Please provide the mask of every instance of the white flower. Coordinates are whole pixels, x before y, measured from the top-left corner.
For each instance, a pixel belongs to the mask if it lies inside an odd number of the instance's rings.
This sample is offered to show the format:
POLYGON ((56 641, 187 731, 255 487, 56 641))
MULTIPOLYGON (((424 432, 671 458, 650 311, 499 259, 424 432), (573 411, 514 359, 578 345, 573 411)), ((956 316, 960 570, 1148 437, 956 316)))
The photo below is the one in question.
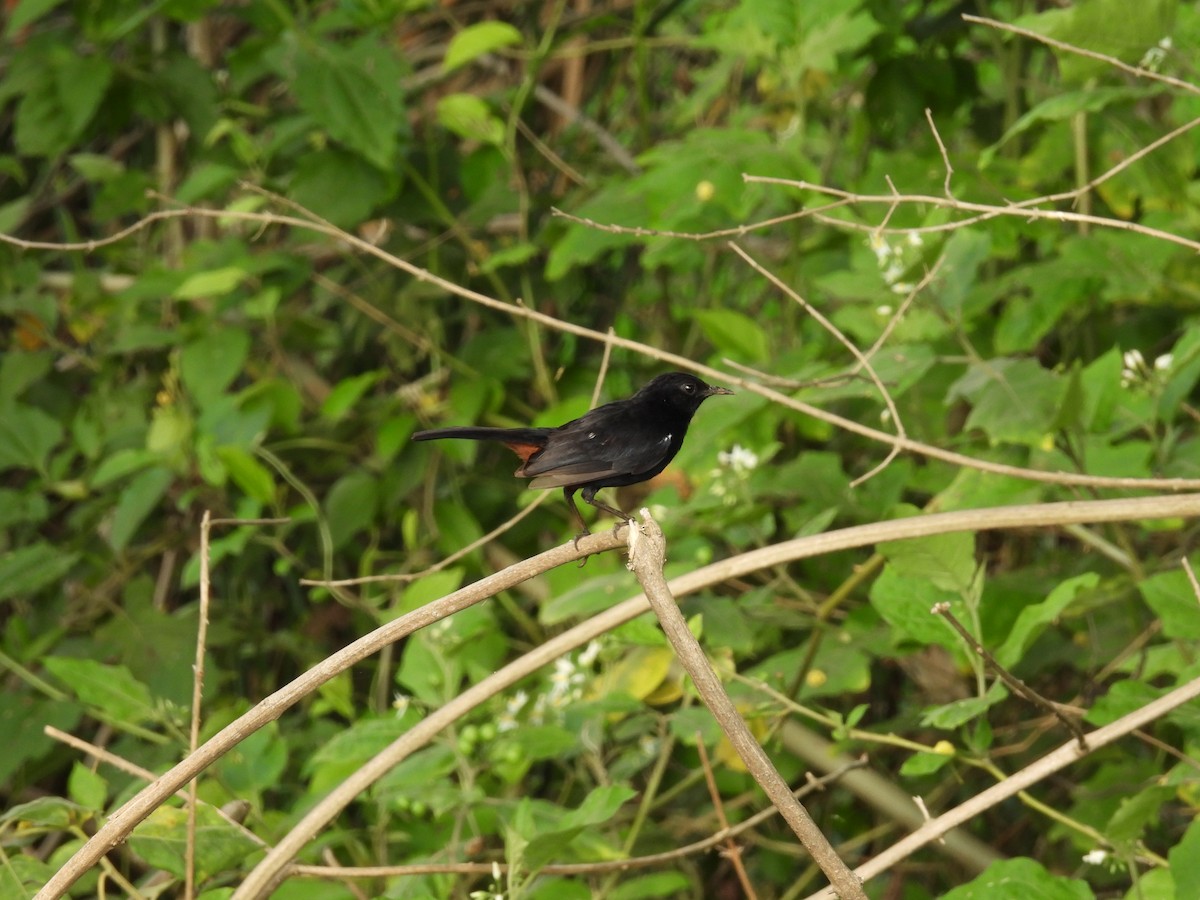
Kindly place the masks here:
POLYGON ((1140 350, 1135 349, 1133 350, 1125 351, 1122 356, 1124 367, 1131 370, 1142 370, 1145 366, 1145 360, 1140 350))
POLYGON ((893 306, 886 304, 882 304, 876 307, 875 312, 879 317, 887 317, 891 315, 893 311, 893 306))
POLYGON ((881 267, 885 265, 892 254, 893 250, 882 235, 878 234, 872 234, 869 239, 869 245, 876 258, 877 262, 881 267))
POLYGON ((402 717, 407 711, 411 702, 411 698, 400 692, 396 692, 393 699, 392 706, 396 713, 397 717, 402 717))
POLYGON ((917 232, 911 231, 906 234, 908 244, 912 247, 919 247, 923 246, 923 237, 917 232))
POLYGON ((584 649, 578 657, 578 661, 581 666, 591 666, 597 658, 602 647, 598 641, 592 640, 584 649))
POLYGON ((1098 848, 1090 851, 1082 857, 1083 861, 1088 864, 1095 865, 1101 865, 1108 859, 1108 851, 1098 848))
POLYGON ((753 451, 743 447, 739 444, 735 444, 727 451, 718 452, 718 460, 721 466, 732 469, 736 474, 743 474, 756 468, 759 462, 759 457, 753 451))
POLYGON ((1164 371, 1170 368, 1173 362, 1173 354, 1167 353, 1157 357, 1154 362, 1154 369, 1158 371, 1164 371))
POLYGON ((912 283, 904 282, 897 282, 891 285, 891 291, 896 294, 901 295, 905 295, 909 293, 914 289, 914 285, 912 283))

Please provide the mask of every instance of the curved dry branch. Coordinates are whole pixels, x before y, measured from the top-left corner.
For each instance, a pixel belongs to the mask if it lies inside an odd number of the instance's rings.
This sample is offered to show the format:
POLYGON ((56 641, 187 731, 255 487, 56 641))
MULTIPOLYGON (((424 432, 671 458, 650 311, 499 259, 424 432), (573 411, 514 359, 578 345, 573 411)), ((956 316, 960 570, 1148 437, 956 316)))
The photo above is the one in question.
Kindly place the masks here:
POLYGON ((156 220, 188 216, 303 228, 330 236, 364 253, 372 255, 419 280, 477 304, 541 324, 547 328, 627 350, 687 370, 717 382, 725 382, 836 427, 899 450, 911 452, 954 465, 1005 476, 1055 485, 1100 489, 1158 490, 1169 491, 1200 490, 1200 479, 1106 477, 1067 472, 1050 472, 983 460, 882 431, 803 402, 756 383, 734 377, 680 355, 663 351, 638 341, 612 335, 562 320, 519 304, 506 303, 454 283, 382 249, 361 238, 321 221, 268 213, 213 210, 191 207, 152 214, 113 238, 70 244, 31 242, 0 233, 0 241, 30 249, 91 250, 126 237, 156 220))
MULTIPOLYGON (((954 532, 1043 527, 1148 519, 1200 517, 1200 494, 1097 501, 1073 501, 940 513, 869 524, 802 538, 748 552, 704 567, 668 582, 674 596, 683 596, 770 567, 833 552, 867 546, 882 542, 954 532)), ((352 783, 331 800, 328 796, 307 814, 272 852, 269 874, 256 881, 256 890, 262 890, 283 874, 286 863, 354 798, 350 791, 360 792, 481 704, 561 656, 648 611, 646 597, 640 593, 550 639, 457 696, 388 746, 351 776, 352 783)), ((581 555, 622 543, 611 532, 582 540, 581 555), (603 545, 595 543, 597 538, 607 539, 603 545)), ((94 837, 75 857, 95 852, 94 837)), ((61 892, 83 872, 79 870, 69 880, 57 883, 61 892)), ((35 900, 59 897, 61 893, 42 891, 35 900)), ((240 893, 243 898, 256 894, 240 893)))

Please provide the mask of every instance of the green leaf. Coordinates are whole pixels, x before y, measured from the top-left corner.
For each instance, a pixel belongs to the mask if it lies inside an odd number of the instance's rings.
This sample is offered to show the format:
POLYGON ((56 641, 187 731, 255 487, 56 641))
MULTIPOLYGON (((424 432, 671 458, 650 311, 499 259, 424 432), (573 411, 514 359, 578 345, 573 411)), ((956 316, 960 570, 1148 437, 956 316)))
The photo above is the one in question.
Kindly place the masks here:
POLYGON ((80 552, 66 551, 47 542, 36 542, 0 555, 0 601, 18 597, 29 597, 41 589, 61 579, 81 557, 80 552))
POLYGON ((139 527, 160 502, 175 477, 170 470, 162 467, 154 467, 139 474, 122 490, 114 511, 108 533, 108 540, 113 549, 119 552, 125 549, 139 527))
POLYGON ((567 813, 546 830, 538 829, 538 833, 531 837, 525 849, 525 864, 535 871, 551 861, 561 858, 565 845, 574 839, 585 828, 592 828, 609 820, 623 804, 637 794, 626 786, 611 785, 594 789, 585 799, 579 808, 567 813))
POLYGON ((493 114, 484 100, 472 94, 458 93, 445 96, 438 101, 436 110, 438 122, 451 132, 465 139, 499 146, 503 142, 505 130, 503 122, 493 114))
MULTIPOLYGON (((975 559, 974 535, 959 532, 881 543, 877 549, 888 561, 888 566, 898 575, 910 578, 923 578, 939 589, 963 594, 969 591, 974 581, 977 567, 975 559)), ((910 506, 899 507, 901 513, 914 512, 910 506)))
POLYGON ((462 584, 466 569, 459 567, 450 567, 439 572, 431 573, 408 585, 404 590, 401 601, 397 606, 397 614, 409 612, 456 591, 462 584))
POLYGON ((918 752, 909 757, 901 766, 900 773, 903 777, 909 778, 925 776, 938 772, 954 759, 954 755, 929 752, 918 752))
POLYGON ((42 410, 12 402, 0 410, 0 471, 12 468, 28 468, 44 472, 50 454, 64 438, 65 430, 60 423, 42 410))
POLYGON ((981 874, 972 881, 957 887, 942 895, 941 900, 1094 900, 1094 894, 1085 882, 1053 875, 1039 863, 1029 858, 1018 858, 993 863, 981 874))
POLYGON ((1200 640, 1200 604, 1184 571, 1177 569, 1150 576, 1139 583, 1138 589, 1147 604, 1161 620, 1165 637, 1177 640, 1200 640))
POLYGON ((1171 875, 1174 881, 1175 898, 1200 897, 1200 817, 1191 822, 1179 843, 1171 849, 1168 855, 1171 875))
POLYGON ((0 404, 6 404, 17 399, 25 390, 43 379, 51 370, 54 364, 54 354, 46 351, 23 352, 9 349, 0 358, 0 404))
MULTIPOLYGON (((1089 0, 1023 17, 1016 23, 1075 47, 1085 47, 1093 52, 1116 57, 1130 63, 1137 63, 1144 53, 1164 37, 1172 34, 1177 4, 1171 0, 1149 0, 1136 4, 1130 4, 1124 0, 1089 0)), ((1065 81, 1079 83, 1110 73, 1111 65, 1102 60, 1085 57, 1066 49, 1053 49, 1065 81)))
POLYGON ((5 34, 10 39, 21 30, 57 7, 63 4, 64 0, 21 0, 11 12, 6 23, 5 34))
POLYGON ((1163 817, 1164 808, 1176 794, 1178 788, 1171 786, 1159 786, 1151 785, 1122 799, 1117 810, 1110 819, 1103 831, 1106 838, 1117 843, 1130 843, 1141 838, 1149 825, 1159 823, 1163 817))
POLYGON ((322 414, 333 421, 337 421, 348 415, 364 394, 384 377, 385 373, 381 371, 370 371, 340 381, 329 393, 322 405, 322 414))
POLYGON ((399 122, 403 122, 403 106, 400 85, 402 73, 391 50, 371 38, 365 38, 346 47, 324 42, 311 51, 297 53, 292 87, 299 105, 334 138, 386 173, 392 172, 395 166, 399 122))
POLYGON ((201 407, 207 406, 216 400, 242 371, 248 357, 250 346, 250 337, 244 330, 226 328, 208 332, 185 346, 180 355, 180 376, 185 387, 201 407))
POLYGON ((660 872, 653 874, 624 878, 606 895, 612 900, 647 900, 658 897, 680 897, 689 895, 691 885, 687 877, 682 872, 660 872))
POLYGON ((486 259, 480 267, 481 273, 490 273, 506 267, 520 265, 535 257, 542 251, 535 243, 522 242, 499 250, 491 251, 486 259))
POLYGON ((375 477, 364 471, 352 472, 335 482, 326 498, 325 508, 334 549, 339 548, 360 532, 368 528, 374 520, 380 499, 378 482, 375 477))
POLYGON ((558 726, 548 725, 523 725, 506 734, 506 739, 521 748, 522 755, 528 760, 535 761, 550 759, 564 759, 574 756, 579 747, 579 735, 558 726))
POLYGON ((748 316, 734 310, 717 308, 689 310, 688 315, 699 323, 707 338, 720 353, 749 362, 760 362, 769 358, 769 343, 765 332, 761 326, 748 316))
POLYGON ((1060 376, 1043 368, 1037 361, 1025 359, 1017 360, 993 359, 987 363, 973 368, 951 388, 950 398, 964 397, 974 403, 965 425, 969 429, 979 428, 988 435, 993 444, 1007 442, 1044 447, 1060 413, 1060 399, 1064 383, 1060 376))
POLYGON ((373 210, 390 200, 395 193, 395 178, 390 181, 381 171, 360 156, 336 147, 332 147, 324 151, 305 154, 296 165, 289 193, 290 199, 343 229, 352 229, 367 219, 373 210))
POLYGON ((1056 586, 1042 603, 1032 604, 1022 609, 1002 646, 995 651, 995 657, 1005 668, 1011 668, 1019 662, 1024 653, 1046 626, 1055 622, 1063 612, 1084 593, 1094 590, 1099 582, 1099 576, 1094 573, 1089 573, 1066 580, 1056 586))
POLYGON ((43 661, 46 669, 67 685, 83 703, 105 714, 116 723, 135 724, 154 719, 155 711, 150 691, 144 684, 137 680, 125 666, 103 664, 92 660, 50 656, 43 661))
POLYGON ((1140 87, 1110 87, 1096 86, 1082 90, 1057 93, 1039 103, 1020 117, 1006 132, 999 141, 983 150, 980 161, 981 168, 987 167, 994 159, 998 151, 1010 140, 1040 123, 1064 121, 1080 113, 1095 113, 1117 103, 1133 103, 1161 93, 1165 88, 1160 86, 1140 87))
POLYGON ((126 449, 117 451, 100 462, 90 480, 91 485, 95 488, 101 488, 134 472, 139 471, 160 461, 162 456, 153 449, 143 450, 126 449))
POLYGON ((16 804, 4 810, 0 816, 0 823, 19 823, 26 827, 32 826, 64 829, 70 826, 73 821, 83 817, 88 812, 75 803, 59 797, 41 797, 24 803, 16 804))
POLYGON ((889 564, 874 582, 870 591, 870 602, 883 619, 922 644, 935 643, 950 649, 961 647, 961 639, 942 617, 931 613, 932 606, 939 602, 949 602, 961 622, 962 604, 961 594, 940 589, 930 584, 927 578, 900 575, 889 564))
POLYGON ((42 77, 33 83, 18 105, 15 127, 16 144, 21 153, 32 156, 54 156, 65 151, 82 133, 98 109, 113 76, 113 63, 101 54, 83 55, 65 45, 53 47, 42 60, 42 77))
POLYGON ((39 524, 49 516, 50 508, 44 495, 40 492, 30 491, 24 492, 0 487, 0 530, 15 525, 28 523, 39 524))
POLYGON ((991 686, 983 697, 970 697, 926 710, 921 717, 921 726, 949 730, 953 730, 985 713, 989 708, 1007 698, 1008 692, 1002 683, 998 681, 991 686))
POLYGON ((288 745, 280 734, 278 723, 272 722, 252 733, 219 759, 215 766, 222 782, 231 792, 240 795, 269 789, 277 785, 286 767, 288 759, 288 745))
POLYGON ((215 449, 216 455, 226 469, 236 485, 249 497, 264 505, 269 505, 276 500, 276 488, 274 476, 271 471, 261 463, 250 453, 241 447, 231 446, 222 446, 215 449))
POLYGON ((76 760, 72 767, 68 782, 68 794, 71 799, 85 808, 98 811, 104 808, 108 787, 104 778, 76 760))
POLYGON ((484 21, 467 27, 453 36, 447 48, 443 63, 444 70, 448 72, 498 48, 522 43, 522 35, 517 29, 508 23, 497 21, 484 21))
POLYGON ((189 276, 173 290, 172 295, 179 299, 201 299, 226 295, 238 287, 248 276, 247 270, 239 266, 230 266, 206 271, 198 272, 189 276))
MULTIPOLYGON (((247 858, 260 851, 259 847, 232 824, 224 819, 210 805, 200 805, 196 811, 196 873, 198 880, 203 881, 221 872, 246 863, 247 858)), ((188 813, 183 809, 160 805, 136 828, 129 838, 130 847, 151 866, 182 877, 186 853, 188 813)))

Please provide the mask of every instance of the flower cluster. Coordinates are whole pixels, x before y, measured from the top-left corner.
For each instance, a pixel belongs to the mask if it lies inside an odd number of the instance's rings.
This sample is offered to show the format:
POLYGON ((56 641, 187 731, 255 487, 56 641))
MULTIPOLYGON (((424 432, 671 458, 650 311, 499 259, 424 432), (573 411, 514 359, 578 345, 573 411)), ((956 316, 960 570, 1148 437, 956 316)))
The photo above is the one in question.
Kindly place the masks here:
MULTIPOLYGON (((573 659, 569 656, 557 658, 549 680, 549 689, 537 695, 527 715, 527 722, 536 725, 541 725, 552 719, 557 720, 568 706, 582 697, 584 685, 591 676, 588 671, 597 659, 601 648, 599 642, 593 640, 573 659)), ((520 690, 510 697, 497 720, 497 729, 501 732, 513 730, 518 726, 518 715, 530 704, 530 698, 526 691, 520 690)))
MULTIPOLYGON (((923 240, 918 232, 908 232, 905 236, 903 243, 890 244, 883 234, 876 232, 871 235, 868 242, 881 271, 882 277, 893 293, 901 295, 909 294, 914 288, 914 284, 901 280, 903 275, 918 261, 923 240)), ((890 308, 885 306, 878 308, 881 314, 890 313, 890 308), (885 308, 888 313, 882 313, 885 308)))
POLYGON ((1126 388, 1141 385, 1153 387, 1162 382, 1173 364, 1173 355, 1168 353, 1158 356, 1154 361, 1152 369, 1147 363, 1141 351, 1136 349, 1123 352, 1122 361, 1121 387, 1126 388))
POLYGON ((759 464, 760 458, 755 452, 738 444, 734 444, 729 450, 718 452, 719 468, 712 471, 711 475, 712 479, 711 491, 713 495, 721 499, 725 505, 734 505, 738 502, 737 488, 759 464))

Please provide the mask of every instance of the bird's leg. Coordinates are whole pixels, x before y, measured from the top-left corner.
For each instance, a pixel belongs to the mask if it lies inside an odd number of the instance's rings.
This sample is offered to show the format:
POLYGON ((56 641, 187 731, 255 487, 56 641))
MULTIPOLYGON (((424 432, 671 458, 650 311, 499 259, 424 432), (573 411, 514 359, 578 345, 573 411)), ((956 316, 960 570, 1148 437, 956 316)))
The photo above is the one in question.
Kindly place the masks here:
POLYGON ((604 511, 617 518, 621 524, 627 525, 633 521, 633 517, 595 498, 596 488, 586 487, 582 489, 581 495, 584 501, 596 508, 604 511))
POLYGON ((574 500, 574 494, 577 488, 571 487, 563 487, 564 497, 571 512, 580 525, 581 531, 575 536, 574 541, 575 547, 578 551, 578 541, 583 537, 591 534, 574 500))

